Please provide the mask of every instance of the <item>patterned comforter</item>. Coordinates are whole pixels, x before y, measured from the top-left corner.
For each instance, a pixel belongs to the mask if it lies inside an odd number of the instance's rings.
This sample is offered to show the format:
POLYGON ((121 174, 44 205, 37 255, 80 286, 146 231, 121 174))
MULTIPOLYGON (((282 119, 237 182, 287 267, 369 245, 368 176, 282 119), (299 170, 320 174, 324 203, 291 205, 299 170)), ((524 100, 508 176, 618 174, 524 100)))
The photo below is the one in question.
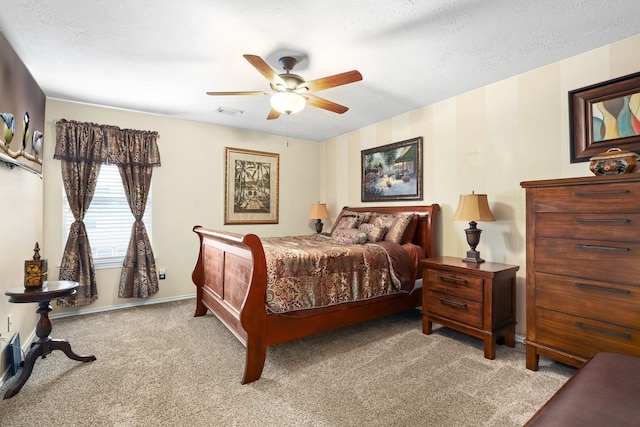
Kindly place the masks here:
POLYGON ((321 235, 261 238, 267 261, 267 288, 266 301, 268 312, 277 313, 328 306, 351 301, 362 300, 393 293, 410 291, 414 286, 409 258, 402 246, 389 242, 368 243, 363 245, 346 245, 321 235))

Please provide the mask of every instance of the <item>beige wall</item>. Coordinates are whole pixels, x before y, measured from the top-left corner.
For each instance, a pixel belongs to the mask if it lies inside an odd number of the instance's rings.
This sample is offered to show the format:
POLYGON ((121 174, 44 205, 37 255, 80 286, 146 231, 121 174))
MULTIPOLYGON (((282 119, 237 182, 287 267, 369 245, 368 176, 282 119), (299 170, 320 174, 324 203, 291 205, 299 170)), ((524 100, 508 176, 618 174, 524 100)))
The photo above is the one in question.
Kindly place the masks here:
MULTIPOLYGON (((152 243, 159 268, 166 268, 167 279, 159 282, 160 291, 148 300, 117 298, 120 268, 97 270, 98 301, 79 311, 89 311, 112 306, 144 303, 192 295, 196 291, 190 277, 198 254, 198 238, 191 230, 196 225, 242 233, 256 233, 264 236, 310 234, 316 231, 313 222, 307 218, 311 204, 320 199, 319 181, 321 172, 322 144, 150 115, 48 99, 47 104, 45 142, 51 155, 55 141, 55 121, 62 119, 91 122, 159 132, 160 137, 158 141, 162 165, 154 170, 152 181, 152 243), (225 146, 280 154, 280 200, 279 223, 266 225, 224 225, 224 191, 225 146)), ((62 184, 60 176, 60 162, 47 155, 44 167, 44 209, 46 213, 44 242, 52 276, 57 277, 64 244, 62 233, 62 184)), ((54 308, 54 313, 77 310, 54 308)))
POLYGON ((478 224, 483 231, 478 249, 486 260, 520 266, 517 285, 518 333, 525 334, 525 194, 519 185, 521 181, 591 175, 587 163, 570 164, 568 91, 639 71, 640 55, 640 35, 440 102, 327 141, 324 146, 327 161, 325 198, 329 206, 360 205, 360 151, 366 149, 418 136, 424 137, 424 203, 439 203, 442 208, 442 234, 441 255, 464 256, 468 247, 463 230, 468 227, 468 223, 452 221, 460 193, 486 193, 497 221, 478 224))

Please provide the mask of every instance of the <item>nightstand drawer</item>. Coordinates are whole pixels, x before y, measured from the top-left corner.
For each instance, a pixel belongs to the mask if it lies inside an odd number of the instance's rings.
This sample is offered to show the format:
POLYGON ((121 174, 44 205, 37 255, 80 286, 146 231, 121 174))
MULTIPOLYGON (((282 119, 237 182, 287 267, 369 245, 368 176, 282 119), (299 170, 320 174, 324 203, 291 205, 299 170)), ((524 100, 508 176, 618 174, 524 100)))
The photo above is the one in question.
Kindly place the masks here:
POLYGON ((452 320, 461 323, 477 328, 482 328, 482 304, 477 302, 435 292, 429 290, 427 293, 427 307, 429 314, 438 315, 452 320))
POLYGON ((608 352, 628 354, 640 357, 640 331, 593 320, 544 309, 538 309, 535 320, 536 334, 536 342, 551 347, 560 349, 587 359, 599 352, 608 352))
POLYGON ((482 277, 472 276, 439 270, 427 269, 427 286, 428 290, 471 300, 479 302, 483 302, 483 281, 482 277))

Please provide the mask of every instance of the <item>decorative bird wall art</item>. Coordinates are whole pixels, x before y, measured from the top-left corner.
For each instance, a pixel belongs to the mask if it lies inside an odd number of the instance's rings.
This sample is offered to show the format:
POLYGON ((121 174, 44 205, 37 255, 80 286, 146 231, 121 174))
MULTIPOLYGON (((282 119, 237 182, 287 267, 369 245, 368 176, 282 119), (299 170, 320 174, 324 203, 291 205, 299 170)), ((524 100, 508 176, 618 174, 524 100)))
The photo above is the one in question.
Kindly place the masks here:
POLYGON ((4 142, 8 145, 10 144, 12 140, 15 133, 15 119, 12 113, 1 113, 0 116, 2 118, 3 138, 4 142))
POLYGON ((27 142, 29 137, 29 112, 25 112, 23 119, 22 138, 22 145, 21 149, 23 153, 26 149, 27 142))
POLYGON ((42 132, 36 130, 33 134, 32 141, 32 149, 33 153, 36 157, 40 157, 41 153, 42 146, 43 140, 43 136, 42 132))
POLYGON ((42 165, 42 157, 43 135, 41 131, 35 130, 32 134, 29 127, 30 123, 30 116, 28 111, 24 113, 22 126, 21 145, 18 151, 11 150, 10 146, 16 131, 15 118, 12 113, 0 113, 2 131, 1 135, 2 139, 0 142, 0 149, 10 157, 14 159, 21 157, 42 165))

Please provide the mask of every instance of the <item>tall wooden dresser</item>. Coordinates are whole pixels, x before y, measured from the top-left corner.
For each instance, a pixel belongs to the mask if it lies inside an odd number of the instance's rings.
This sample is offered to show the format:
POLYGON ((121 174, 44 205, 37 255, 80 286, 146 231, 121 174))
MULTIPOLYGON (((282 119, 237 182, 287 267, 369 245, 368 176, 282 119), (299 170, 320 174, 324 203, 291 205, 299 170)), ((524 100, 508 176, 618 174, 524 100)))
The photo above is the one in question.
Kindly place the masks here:
POLYGON ((526 303, 527 307, 526 368, 537 371, 540 355, 580 368, 595 353, 604 351, 640 356, 640 174, 531 181, 520 183, 526 191, 526 303))

